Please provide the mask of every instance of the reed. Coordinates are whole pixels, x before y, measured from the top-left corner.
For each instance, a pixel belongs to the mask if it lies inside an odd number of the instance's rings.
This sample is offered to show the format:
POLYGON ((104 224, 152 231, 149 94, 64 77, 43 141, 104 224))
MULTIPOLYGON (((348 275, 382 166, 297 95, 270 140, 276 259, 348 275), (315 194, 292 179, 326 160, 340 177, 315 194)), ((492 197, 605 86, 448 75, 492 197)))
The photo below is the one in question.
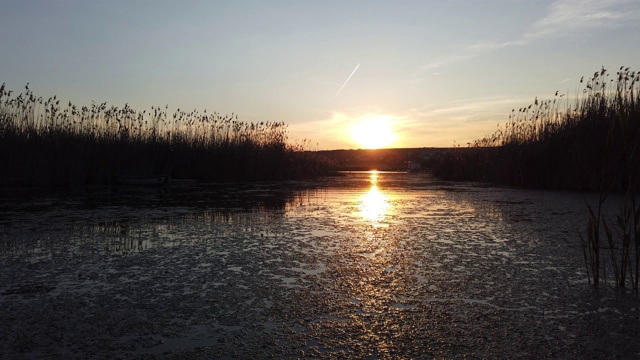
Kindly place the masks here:
POLYGON ((630 286, 637 294, 639 290, 640 270, 640 204, 636 201, 640 188, 640 119, 637 99, 638 89, 633 87, 638 83, 638 74, 633 73, 629 74, 626 68, 624 73, 621 68, 618 74, 618 86, 609 103, 617 105, 613 119, 610 123, 604 145, 604 152, 602 159, 599 203, 595 210, 589 205, 587 237, 580 235, 583 247, 589 281, 598 286, 601 281, 607 282, 606 262, 601 261, 601 252, 607 253, 615 286, 622 289, 630 286), (624 197, 622 206, 615 216, 612 224, 608 222, 603 207, 609 193, 617 189, 616 184, 621 184, 624 197), (611 167, 612 162, 618 166, 611 167), (602 234, 605 242, 601 241, 602 234), (630 89, 625 85, 629 83, 630 89))
POLYGON ((604 68, 586 80, 580 79, 581 90, 570 100, 566 94, 556 93, 551 100, 535 100, 532 104, 512 111, 506 123, 499 126, 493 134, 469 143, 467 148, 455 147, 447 154, 434 160, 428 165, 436 176, 446 179, 485 181, 503 185, 553 189, 584 190, 598 190, 602 188, 611 188, 617 191, 625 191, 629 177, 624 171, 633 170, 626 165, 627 154, 633 146, 622 144, 632 141, 629 137, 640 125, 640 110, 637 105, 640 98, 640 75, 623 66, 614 78, 604 68), (626 117, 623 125, 619 120, 620 116, 626 117))
POLYGON ((594 73, 590 79, 579 81, 582 87, 573 100, 568 100, 565 95, 556 93, 552 100, 540 101, 536 98, 532 104, 512 111, 506 124, 498 127, 494 134, 470 143, 468 148, 455 147, 431 164, 434 175, 445 179, 485 181, 505 185, 555 189, 599 191, 598 205, 588 205, 587 234, 580 234, 588 280, 596 286, 611 276, 618 288, 630 287, 638 292, 640 273, 640 205, 637 199, 640 186, 640 74, 622 66, 614 77, 604 68, 594 73), (612 192, 624 193, 624 200, 618 214, 606 213, 605 204, 612 192))
POLYGON ((331 164, 328 160, 304 151, 301 145, 288 144, 286 123, 278 122, 247 123, 239 121, 237 115, 178 110, 170 114, 167 107, 153 107, 149 110, 137 111, 126 104, 122 107, 109 106, 105 103, 79 107, 71 103, 63 104, 55 96, 46 100, 37 96, 26 85, 24 92, 16 96, 2 84, 0 91, 0 183, 23 186, 57 186, 110 184, 116 174, 145 175, 163 173, 176 177, 197 179, 203 181, 266 180, 295 179, 317 176, 331 171, 331 164))

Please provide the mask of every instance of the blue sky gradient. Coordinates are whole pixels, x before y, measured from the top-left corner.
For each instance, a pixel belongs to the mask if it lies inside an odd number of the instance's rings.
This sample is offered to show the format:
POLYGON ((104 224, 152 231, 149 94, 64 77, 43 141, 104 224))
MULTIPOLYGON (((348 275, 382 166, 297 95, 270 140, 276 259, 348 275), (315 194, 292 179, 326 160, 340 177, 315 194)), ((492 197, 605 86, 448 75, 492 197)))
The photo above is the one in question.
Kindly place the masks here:
POLYGON ((119 107, 127 103, 139 110, 168 105, 170 110, 183 109, 238 114, 241 121, 285 121, 292 141, 310 140, 312 149, 358 148, 349 131, 358 122, 381 116, 391 120, 397 140, 391 147, 448 146, 465 143, 493 132, 497 123, 505 123, 512 108, 528 105, 535 98, 552 98, 556 90, 575 97, 581 76, 589 76, 603 66, 614 72, 623 65, 638 69, 640 28, 640 0, 579 0, 532 1, 518 0, 454 1, 357 1, 274 1, 56 0, 3 0, 0 23, 0 82, 19 92, 28 81, 38 96, 56 96, 80 106, 102 101, 119 107), (339 94, 335 95, 358 64, 357 70, 339 94))

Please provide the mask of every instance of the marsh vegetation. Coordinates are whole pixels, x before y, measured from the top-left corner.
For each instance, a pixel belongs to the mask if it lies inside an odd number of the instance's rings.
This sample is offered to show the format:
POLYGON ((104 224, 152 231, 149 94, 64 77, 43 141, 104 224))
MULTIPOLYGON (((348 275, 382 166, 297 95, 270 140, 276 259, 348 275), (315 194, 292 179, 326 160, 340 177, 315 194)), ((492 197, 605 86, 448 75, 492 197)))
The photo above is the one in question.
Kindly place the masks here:
POLYGON ((597 204, 587 204, 587 231, 580 234, 589 281, 595 285, 612 278, 616 287, 639 290, 640 266, 640 205, 637 200, 640 184, 640 73, 621 66, 614 77, 604 67, 586 81, 579 80, 583 87, 572 102, 557 91, 553 100, 535 100, 533 104, 512 111, 507 123, 493 134, 469 144, 469 149, 455 148, 432 164, 433 174, 446 179, 486 181, 504 185, 540 188, 595 191, 600 194, 597 204), (625 194, 617 213, 605 212, 604 204, 613 192, 625 194))
POLYGON ((640 109, 638 105, 640 98, 640 74, 622 66, 613 78, 605 68, 594 73, 590 79, 580 79, 581 90, 574 97, 556 92, 552 100, 540 100, 536 98, 533 103, 512 111, 505 125, 499 125, 493 134, 469 143, 469 149, 463 148, 452 149, 449 153, 430 164, 435 175, 447 179, 486 181, 503 185, 551 189, 590 190, 610 189, 622 191, 626 189, 630 177, 628 164, 638 140, 640 127, 640 109))
POLYGON ((109 106, 105 103, 93 103, 89 106, 76 106, 70 102, 65 105, 55 96, 46 100, 37 96, 26 84, 25 92, 16 96, 2 84, 0 90, 0 184, 23 186, 63 186, 111 184, 117 174, 139 175, 162 174, 202 181, 263 180, 298 179, 325 174, 331 170, 330 161, 304 150, 304 144, 289 144, 287 137, 287 125, 281 122, 246 123, 239 120, 237 115, 178 110, 170 114, 167 107, 153 107, 149 110, 138 111, 126 104, 122 107, 109 106))

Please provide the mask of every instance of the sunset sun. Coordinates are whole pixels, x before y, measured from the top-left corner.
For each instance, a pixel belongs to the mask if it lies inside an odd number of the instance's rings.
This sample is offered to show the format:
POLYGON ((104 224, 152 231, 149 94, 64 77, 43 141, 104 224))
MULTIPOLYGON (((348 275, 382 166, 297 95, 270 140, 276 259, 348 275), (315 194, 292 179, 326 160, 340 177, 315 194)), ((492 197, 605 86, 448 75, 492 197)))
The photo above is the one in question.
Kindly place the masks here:
POLYGON ((394 133, 393 128, 392 117, 388 116, 378 116, 368 117, 370 116, 360 119, 351 129, 351 135, 354 142, 362 148, 369 149, 376 149, 388 147, 394 143, 397 139, 397 135, 394 133))

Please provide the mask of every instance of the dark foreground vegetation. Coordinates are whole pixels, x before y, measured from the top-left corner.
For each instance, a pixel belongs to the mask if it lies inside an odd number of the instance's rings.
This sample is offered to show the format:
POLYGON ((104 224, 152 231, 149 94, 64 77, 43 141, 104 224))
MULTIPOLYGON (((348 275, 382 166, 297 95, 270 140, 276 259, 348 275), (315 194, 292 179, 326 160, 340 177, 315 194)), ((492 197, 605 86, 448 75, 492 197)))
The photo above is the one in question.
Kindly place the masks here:
POLYGON ((533 104, 512 111, 507 123, 490 136, 475 141, 466 148, 453 149, 445 156, 439 157, 430 165, 435 175, 441 178, 457 180, 485 181, 503 185, 553 189, 588 190, 612 189, 625 190, 631 174, 627 174, 627 165, 638 142, 640 127, 640 83, 639 74, 626 68, 621 68, 613 79, 605 69, 596 72, 591 79, 585 81, 581 79, 582 93, 576 95, 574 100, 567 99, 565 95, 556 93, 552 100, 535 100, 533 104))
POLYGON ((169 115, 166 108, 152 107, 150 111, 137 111, 126 105, 121 108, 94 103, 90 106, 60 105, 60 100, 55 97, 44 100, 33 93, 27 85, 25 92, 15 96, 3 84, 0 88, 0 186, 58 186, 103 185, 113 183, 117 175, 142 176, 165 174, 175 178, 187 178, 202 181, 252 181, 308 178, 328 173, 331 169, 330 161, 303 149, 302 145, 287 144, 287 129, 285 123, 275 122, 246 123, 238 121, 237 116, 179 111, 169 115))
POLYGON ((640 205, 637 200, 640 186, 640 74, 622 66, 613 78, 604 67, 585 82, 581 79, 584 87, 572 103, 556 93, 554 100, 539 101, 537 98, 533 104, 513 111, 506 125, 491 136, 475 141, 467 148, 454 148, 431 164, 434 175, 446 179, 484 181, 505 185, 541 188, 597 191, 600 195, 598 204, 588 204, 586 232, 580 233, 588 278, 595 286, 611 278, 618 288, 631 288, 638 293, 640 276, 640 205), (612 192, 625 194, 617 214, 605 214, 604 205, 612 192))

